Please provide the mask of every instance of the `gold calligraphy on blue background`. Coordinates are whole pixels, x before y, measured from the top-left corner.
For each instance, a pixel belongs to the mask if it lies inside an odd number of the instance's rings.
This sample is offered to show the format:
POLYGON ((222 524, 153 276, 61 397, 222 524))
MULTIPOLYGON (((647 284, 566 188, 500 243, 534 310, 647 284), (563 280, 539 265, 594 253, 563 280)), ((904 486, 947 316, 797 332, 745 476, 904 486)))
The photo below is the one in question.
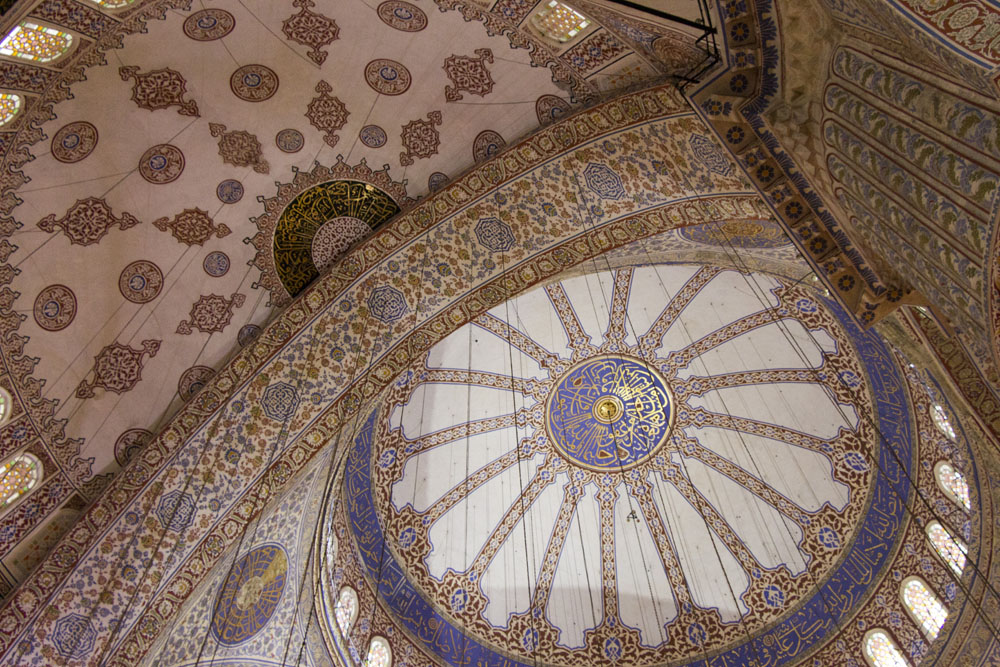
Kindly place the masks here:
POLYGON ((233 646, 247 641, 263 628, 270 619, 278 605, 286 582, 288 560, 284 548, 276 544, 267 544, 253 549, 236 562, 221 589, 215 606, 211 628, 213 634, 219 643, 229 646, 233 646))

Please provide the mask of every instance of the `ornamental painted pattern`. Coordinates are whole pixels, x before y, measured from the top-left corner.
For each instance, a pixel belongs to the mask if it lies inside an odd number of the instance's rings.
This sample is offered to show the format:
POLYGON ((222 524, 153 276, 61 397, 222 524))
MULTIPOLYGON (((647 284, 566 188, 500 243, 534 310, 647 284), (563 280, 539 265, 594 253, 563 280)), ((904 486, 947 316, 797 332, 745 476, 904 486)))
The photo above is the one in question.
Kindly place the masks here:
POLYGON ((98 388, 118 394, 130 391, 141 379, 141 372, 147 356, 150 358, 155 357, 162 341, 156 340, 143 340, 141 349, 135 349, 130 346, 117 343, 106 346, 95 358, 93 369, 93 379, 82 379, 74 394, 79 398, 92 398, 98 388))
POLYGON ((186 209, 174 216, 172 220, 167 217, 160 218, 154 221, 153 225, 161 231, 165 232, 169 231, 177 241, 189 246, 197 245, 201 246, 212 237, 223 238, 230 234, 231 230, 223 223, 216 224, 206 211, 194 207, 194 209, 186 209))
POLYGON ((322 65, 329 54, 322 48, 339 38, 339 28, 335 21, 322 14, 312 11, 316 3, 312 0, 293 0, 292 6, 300 8, 299 13, 293 15, 284 21, 282 25, 282 31, 289 40, 311 48, 307 55, 318 65, 322 65))
POLYGON ((152 111, 177 106, 179 115, 198 116, 198 107, 196 102, 192 100, 185 100, 186 90, 186 81, 180 73, 168 68, 154 70, 144 73, 139 73, 139 67, 133 66, 123 66, 118 70, 122 80, 135 79, 132 91, 132 99, 139 107, 152 111))
POLYGON ((246 296, 240 293, 234 293, 228 299, 220 295, 212 294, 202 296, 192 305, 188 320, 181 320, 175 332, 184 335, 192 334, 194 328, 205 333, 222 332, 230 322, 233 315, 233 309, 243 306, 246 296))
MULTIPOLYGON (((741 629, 774 622, 789 605, 823 610, 823 598, 810 583, 831 575, 864 511, 876 435, 864 422, 844 424, 824 392, 831 391, 838 403, 869 411, 866 374, 876 372, 875 355, 863 363, 843 353, 859 333, 845 315, 801 291, 764 278, 771 305, 718 303, 726 322, 680 321, 701 303, 722 299, 744 281, 738 274, 710 268, 653 267, 569 279, 498 306, 438 345, 394 385, 378 423, 371 448, 361 447, 349 460, 344 499, 369 577, 381 570, 388 590, 414 582, 400 598, 438 600, 427 618, 412 601, 399 619, 422 642, 419 630, 434 618, 439 630, 426 649, 448 663, 458 651, 474 662, 498 660, 487 646, 498 646, 526 665, 535 659, 561 664, 680 659, 693 650, 728 649, 727 660, 738 664, 754 654, 741 629), (753 456, 739 450, 741 437, 787 443, 774 458, 804 457, 782 470, 833 470, 793 485, 784 473, 763 478, 753 456), (747 386, 765 387, 775 382, 771 424, 725 410, 747 386), (510 564, 524 521, 538 547, 527 587, 509 588, 510 564), (758 545, 735 516, 760 511, 765 522, 789 527, 771 537, 779 542, 758 545), (806 363, 788 351, 779 329, 791 325, 806 340, 822 331, 806 363), (776 335, 786 354, 757 358, 746 368, 727 367, 771 336, 776 335), (635 375, 619 389, 585 391, 589 381, 627 370, 635 375), (631 442, 610 437, 612 454, 600 459, 602 420, 633 434, 631 442), (679 530, 688 545, 722 541, 721 564, 713 553, 670 548, 679 530), (594 603, 575 599, 584 568, 597 580, 594 603), (646 553, 647 575, 631 576, 626 554, 646 553), (733 601, 724 584, 712 592, 701 581, 717 581, 721 566, 739 597, 733 601), (825 409, 832 421, 807 425, 793 415, 825 409), (713 488, 713 475, 744 488, 743 496, 713 488), (674 431, 666 438, 669 425, 667 385, 676 398, 674 431), (802 410, 775 411, 783 401, 804 401, 802 410), (598 308, 588 295, 604 293, 611 305, 598 308), (628 409, 650 418, 622 422, 628 409), (809 499, 796 495, 795 488, 812 488, 809 499), (384 534, 392 557, 380 555, 384 534), (608 359, 609 375, 595 370, 608 359), (555 397, 568 390, 563 409, 555 397)), ((879 549, 881 562, 889 555, 888 542, 879 549)))
POLYGON ((84 121, 76 121, 63 126, 53 137, 50 147, 53 157, 60 162, 67 163, 75 163, 89 156, 96 146, 98 141, 98 131, 91 123, 84 121))
POLYGON ((440 142, 440 136, 435 127, 442 124, 442 115, 440 111, 432 111, 427 114, 426 120, 422 119, 413 120, 402 127, 401 137, 404 151, 400 153, 400 165, 409 166, 414 164, 414 158, 426 158, 437 153, 440 142))
POLYGON ((224 10, 216 8, 208 8, 191 14, 185 21, 183 25, 183 32, 190 38, 196 41, 214 41, 227 35, 235 28, 235 19, 232 14, 224 10))
POLYGON ((447 101, 454 102, 463 99, 462 91, 483 97, 492 91, 494 82, 485 64, 494 62, 492 50, 485 48, 474 50, 477 57, 453 55, 445 60, 443 67, 452 84, 445 87, 445 97, 447 101))
POLYGON ((72 244, 84 246, 96 244, 107 234, 111 227, 116 226, 123 231, 140 223, 140 221, 127 212, 123 212, 120 217, 113 214, 112 210, 104 200, 91 197, 76 202, 62 218, 57 219, 54 213, 38 222, 38 227, 46 232, 53 233, 58 227, 72 244))
POLYGON ((225 125, 209 123, 210 134, 214 137, 218 137, 219 154, 225 163, 232 164, 236 166, 251 166, 256 173, 268 174, 270 169, 268 162, 263 159, 261 145, 257 137, 243 130, 235 131, 228 131, 225 125))
POLYGON ((318 95, 308 103, 306 116, 314 127, 324 133, 324 141, 331 147, 335 147, 340 138, 335 133, 344 126, 350 113, 344 104, 337 97, 330 95, 333 89, 326 81, 320 81, 315 89, 318 95))

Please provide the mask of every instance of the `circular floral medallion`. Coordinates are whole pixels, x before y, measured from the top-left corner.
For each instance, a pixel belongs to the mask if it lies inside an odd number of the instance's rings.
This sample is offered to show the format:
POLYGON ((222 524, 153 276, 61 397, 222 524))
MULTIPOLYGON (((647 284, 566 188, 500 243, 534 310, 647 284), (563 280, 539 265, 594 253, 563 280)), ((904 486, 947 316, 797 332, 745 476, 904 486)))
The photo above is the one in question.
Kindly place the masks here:
POLYGON ((235 25, 235 20, 232 14, 224 10, 211 8, 196 12, 186 19, 183 26, 184 33, 190 38, 199 41, 210 41, 222 38, 230 33, 235 25))
POLYGON ((241 328, 238 334, 238 343, 242 349, 256 338, 260 334, 261 330, 259 326, 252 324, 248 324, 241 328))
POLYGON ((244 194, 244 188, 240 181, 232 179, 227 179, 218 184, 217 191, 217 196, 220 201, 227 204, 234 204, 240 201, 244 194))
POLYGON ((379 5, 377 11, 379 18, 388 25, 398 30, 409 32, 416 32, 424 29, 427 25, 427 15, 415 5, 399 0, 389 0, 379 5))
POLYGON ((124 467, 132 458, 149 440, 152 436, 152 432, 140 428, 128 429, 120 435, 115 443, 114 452, 115 458, 119 465, 124 467))
POLYGON ((142 304, 151 301, 160 293, 163 283, 163 275, 159 268, 150 261, 140 260, 127 265, 119 277, 119 287, 122 294, 130 302, 142 304))
POLYGON ((314 264, 319 272, 323 272, 350 247, 353 242, 366 236, 371 232, 371 227, 362 220, 349 216, 341 216, 328 221, 318 229, 313 237, 311 247, 311 256, 314 264))
POLYGON ((203 268, 207 274, 213 277, 220 277, 226 274, 230 267, 230 259, 224 252, 218 251, 213 251, 206 256, 203 262, 203 268))
POLYGON ((140 159, 138 167, 140 173, 144 179, 153 184, 164 184, 172 182, 178 178, 184 170, 185 160, 183 153, 179 148, 168 144, 160 144, 148 149, 140 159))
POLYGON ((403 93, 410 87, 411 79, 409 71, 401 64, 395 61, 386 59, 377 59, 370 62, 365 69, 365 79, 372 88, 381 94, 390 95, 398 95, 403 93))
POLYGON ((304 137, 301 132, 294 129, 285 129, 278 132, 275 139, 277 147, 284 152, 289 153, 295 153, 302 149, 304 145, 304 137))
POLYGON ((284 548, 275 544, 268 544, 253 549, 234 564, 219 593, 211 626, 212 633, 221 644, 231 646, 247 641, 263 628, 275 612, 285 586, 288 567, 288 561, 284 548))
POLYGON ((74 163, 84 159, 95 149, 98 139, 98 132, 95 126, 85 121, 78 121, 66 125, 56 132, 51 143, 51 153, 56 160, 65 163, 74 163))
POLYGON ((184 402, 188 402, 214 376, 215 372, 212 368, 204 366, 193 366, 185 371, 181 376, 178 383, 178 394, 184 402))
POLYGON ((635 358, 609 355, 585 360, 571 370, 559 380, 548 399, 546 429, 557 450, 576 464, 596 470, 625 471, 647 460, 656 453, 669 434, 673 418, 671 393, 661 375, 649 362, 635 358))
POLYGON ((279 82, 278 77, 274 71, 267 67, 259 64, 251 64, 239 68, 232 75, 230 81, 231 90, 238 98, 251 102, 260 102, 268 99, 274 95, 278 88, 279 82))
POLYGON ((378 148, 386 144, 387 138, 386 132, 380 127, 376 125, 367 125, 361 129, 359 136, 362 143, 371 148, 378 148))
POLYGON ((34 303, 33 313, 36 323, 42 328, 48 331, 58 331, 66 328, 74 320, 77 309, 77 302, 74 294, 69 287, 57 284, 46 287, 38 295, 34 303))

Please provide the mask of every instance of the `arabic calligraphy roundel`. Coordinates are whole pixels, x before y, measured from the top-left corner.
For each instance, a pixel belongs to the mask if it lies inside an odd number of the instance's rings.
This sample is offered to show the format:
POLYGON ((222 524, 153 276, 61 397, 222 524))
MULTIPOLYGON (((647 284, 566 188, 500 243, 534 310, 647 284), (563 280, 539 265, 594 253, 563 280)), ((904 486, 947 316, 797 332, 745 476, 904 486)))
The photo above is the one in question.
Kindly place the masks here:
POLYGON ((561 453, 577 464, 601 470, 626 470, 648 459, 666 439, 672 422, 671 400, 669 390, 659 373, 648 364, 636 359, 606 356, 586 360, 564 376, 550 395, 547 410, 547 427, 554 444, 561 453))
POLYGON ((235 564, 220 591, 211 626, 212 633, 218 642, 224 645, 233 646, 247 641, 263 628, 270 619, 276 609, 285 586, 288 567, 286 551, 278 544, 268 544, 253 549, 235 564))

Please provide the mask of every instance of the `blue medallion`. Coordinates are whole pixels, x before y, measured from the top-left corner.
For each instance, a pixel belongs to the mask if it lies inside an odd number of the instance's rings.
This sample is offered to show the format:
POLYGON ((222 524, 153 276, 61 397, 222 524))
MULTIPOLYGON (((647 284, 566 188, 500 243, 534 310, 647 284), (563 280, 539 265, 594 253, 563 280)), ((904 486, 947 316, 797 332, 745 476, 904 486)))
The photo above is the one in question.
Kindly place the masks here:
POLYGON ((619 356, 603 356, 590 359, 578 365, 561 378, 548 399, 546 423, 549 435, 558 450, 575 463, 591 469, 620 471, 638 465, 653 455, 668 436, 673 419, 671 394, 660 374, 647 363, 637 359, 619 356))

